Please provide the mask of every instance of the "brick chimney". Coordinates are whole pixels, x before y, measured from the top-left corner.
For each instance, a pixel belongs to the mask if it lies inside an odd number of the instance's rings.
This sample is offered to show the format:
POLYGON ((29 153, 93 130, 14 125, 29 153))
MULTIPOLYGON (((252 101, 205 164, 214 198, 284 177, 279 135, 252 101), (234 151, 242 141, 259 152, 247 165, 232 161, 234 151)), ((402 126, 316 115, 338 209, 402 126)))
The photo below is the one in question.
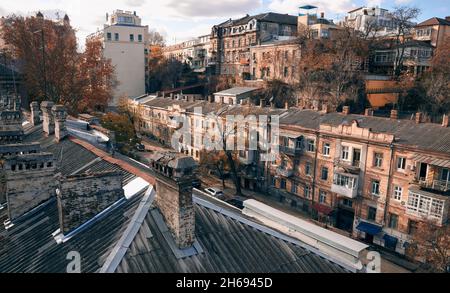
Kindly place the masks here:
POLYGON ((288 110, 289 108, 289 103, 287 102, 285 102, 285 110, 288 110))
POLYGON ((5 160, 4 169, 6 180, 6 197, 8 204, 8 212, 9 220, 13 221, 39 205, 55 195, 55 178, 56 168, 52 153, 38 153, 36 154, 27 154, 11 157, 5 160))
POLYGON ((374 111, 373 108, 366 108, 365 111, 365 116, 372 116, 374 115, 374 111))
POLYGON ((350 113, 350 107, 348 106, 344 106, 342 112, 343 115, 349 115, 350 113))
POLYGON ((122 174, 117 172, 105 172, 103 173, 85 174, 72 176, 61 178, 56 193, 57 195, 60 230, 64 236, 88 221, 124 197, 124 192, 122 184, 122 174))
POLYGON ((209 95, 208 98, 209 103, 213 103, 214 101, 214 96, 213 95, 209 95))
POLYGON ((65 107, 61 105, 56 105, 52 107, 52 112, 55 123, 55 140, 59 142, 69 135, 66 127, 66 123, 67 113, 65 107))
POLYGON ((443 116, 442 127, 446 127, 445 128, 449 127, 449 115, 444 114, 443 116))
POLYGON ((49 101, 43 101, 41 104, 41 108, 43 116, 43 130, 46 134, 48 136, 53 134, 54 132, 55 126, 52 112, 52 108, 54 105, 54 103, 49 101))
POLYGON ((330 109, 328 105, 326 104, 322 104, 321 111, 321 113, 325 114, 329 113, 330 109))
POLYGON ((415 120, 416 124, 420 124, 422 121, 422 116, 423 116, 421 112, 417 112, 415 116, 415 120))
POLYGON ((391 110, 390 115, 390 119, 394 120, 398 120, 398 111, 396 110, 391 110))
POLYGON ((38 102, 33 102, 30 104, 31 116, 30 123, 35 126, 39 124, 40 124, 40 115, 39 106, 38 102))
POLYGON ((260 107, 263 108, 265 107, 266 103, 265 99, 261 98, 260 101, 260 107))
POLYGON ((191 247, 195 241, 195 217, 192 193, 192 182, 195 177, 193 172, 197 165, 192 157, 182 155, 174 153, 156 153, 150 159, 152 167, 156 174, 156 204, 164 218, 166 223, 174 238, 175 242, 180 249, 191 247))

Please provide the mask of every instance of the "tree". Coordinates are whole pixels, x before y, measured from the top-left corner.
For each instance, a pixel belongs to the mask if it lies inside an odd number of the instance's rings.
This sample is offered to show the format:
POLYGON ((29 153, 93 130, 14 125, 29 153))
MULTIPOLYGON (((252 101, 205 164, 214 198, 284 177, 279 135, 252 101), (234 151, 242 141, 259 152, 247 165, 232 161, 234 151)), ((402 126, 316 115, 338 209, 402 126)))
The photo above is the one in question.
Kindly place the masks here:
POLYGON ((413 234, 411 246, 408 253, 413 259, 421 259, 429 266, 431 271, 436 272, 447 272, 448 268, 450 265, 450 226, 446 225, 442 227, 437 226, 434 222, 428 221, 420 223, 417 231, 413 234))
POLYGON ((423 75, 419 82, 426 94, 425 99, 430 108, 430 112, 434 115, 446 114, 450 112, 450 43, 450 37, 447 37, 441 45, 436 50, 431 63, 432 66, 430 70, 423 75))
POLYGON ((203 151, 201 157, 200 164, 200 170, 202 170, 204 174, 208 174, 209 170, 216 170, 222 182, 223 189, 227 188, 226 187, 225 182, 225 171, 230 169, 227 163, 227 158, 222 152, 214 151, 203 151))
MULTIPOLYGON (((261 95, 257 95, 257 98, 263 98, 266 102, 271 101, 276 107, 281 108, 285 107, 285 103, 287 103, 291 106, 296 106, 296 99, 295 90, 294 86, 292 86, 280 80, 273 80, 266 83, 266 87, 261 95)), ((254 101, 256 105, 260 101, 254 101)))
MULTIPOLYGON (((43 100, 44 97, 58 103, 62 103, 79 97, 80 85, 77 81, 77 64, 79 56, 77 52, 77 46, 75 32, 68 21, 61 22, 55 22, 47 20, 42 17, 24 17, 12 15, 3 20, 2 37, 7 45, 11 47, 15 58, 20 59, 22 64, 22 71, 25 76, 25 81, 29 96, 34 100, 43 100)), ((75 104, 76 101, 69 101, 75 104)))
POLYGON ((148 36, 148 43, 152 46, 157 46, 164 47, 165 45, 165 38, 158 32, 154 30, 150 30, 148 36))
POLYGON ((353 29, 345 28, 335 31, 330 39, 305 39, 301 40, 302 50, 302 54, 299 64, 300 71, 299 84, 300 95, 309 99, 318 100, 326 103, 334 109, 348 100, 355 102, 360 102, 362 95, 363 82, 362 73, 368 53, 368 45, 367 41, 360 39, 359 35, 353 29))
POLYGON ((114 68, 110 59, 106 59, 103 55, 102 43, 99 38, 91 38, 86 41, 86 47, 84 52, 82 55, 80 65, 80 78, 83 84, 82 98, 78 106, 79 111, 104 111, 113 95, 112 91, 117 84, 114 68))
POLYGON ((398 78, 402 73, 404 57, 405 49, 405 45, 408 40, 409 34, 410 36, 415 25, 414 21, 420 14, 420 9, 414 7, 404 6, 400 6, 395 8, 391 14, 393 22, 397 25, 397 31, 394 38, 394 44, 396 52, 394 59, 394 76, 398 78))
POLYGON ((101 125, 105 128, 114 131, 116 134, 116 141, 120 144, 124 145, 125 144, 130 144, 136 137, 135 133, 135 129, 133 125, 126 115, 122 114, 114 113, 107 113, 102 117, 101 121, 101 125))

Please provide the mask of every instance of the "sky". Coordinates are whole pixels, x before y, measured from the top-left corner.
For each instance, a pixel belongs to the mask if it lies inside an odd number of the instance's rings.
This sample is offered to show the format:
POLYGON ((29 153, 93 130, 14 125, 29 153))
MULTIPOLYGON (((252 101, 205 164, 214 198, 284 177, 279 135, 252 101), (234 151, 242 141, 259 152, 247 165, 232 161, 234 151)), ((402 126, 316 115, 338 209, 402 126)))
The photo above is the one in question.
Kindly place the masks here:
POLYGON ((314 0, 0 0, 0 17, 12 14, 30 15, 38 11, 43 11, 46 17, 57 18, 57 12, 62 18, 66 12, 71 20, 72 25, 77 31, 77 35, 80 44, 84 44, 85 37, 103 26, 106 19, 106 13, 111 13, 117 9, 135 11, 142 19, 142 25, 149 25, 151 30, 156 30, 165 36, 168 44, 179 42, 201 35, 209 34, 212 26, 230 18, 235 18, 270 11, 298 15, 298 7, 307 4, 318 6, 318 12, 325 12, 325 18, 340 19, 351 9, 366 5, 377 6, 390 9, 396 6, 407 5, 412 5, 420 8, 422 12, 418 21, 422 21, 432 17, 444 17, 450 15, 450 9, 449 0, 314 0))

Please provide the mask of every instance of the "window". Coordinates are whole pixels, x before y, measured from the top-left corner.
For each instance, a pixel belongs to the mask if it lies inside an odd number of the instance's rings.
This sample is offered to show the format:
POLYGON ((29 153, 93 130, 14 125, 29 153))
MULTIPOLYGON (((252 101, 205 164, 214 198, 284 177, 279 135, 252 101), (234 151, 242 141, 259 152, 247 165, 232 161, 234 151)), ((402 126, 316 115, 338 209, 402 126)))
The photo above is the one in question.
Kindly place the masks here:
POLYGON ((402 187, 398 186, 394 186, 393 195, 393 199, 399 201, 401 201, 402 195, 403 190, 402 187))
POLYGON ((353 201, 350 200, 345 198, 346 199, 343 199, 342 203, 343 205, 351 208, 353 205, 353 201))
POLYGON ((380 194, 380 181, 376 180, 372 180, 371 189, 371 193, 374 195, 379 196, 380 194))
POLYGON ((303 142, 302 139, 297 139, 296 142, 296 148, 297 150, 301 150, 303 146, 303 142))
POLYGON ((445 168, 444 167, 441 171, 440 178, 442 181, 450 181, 450 170, 445 168))
POLYGON ((322 204, 326 204, 327 194, 325 191, 320 191, 319 194, 319 202, 322 204))
POLYGON ((134 34, 130 34, 130 42, 134 42, 134 34))
POLYGON ((389 228, 393 229, 397 229, 398 227, 398 215, 394 214, 390 214, 389 219, 389 228))
POLYGON ((421 216, 426 216, 440 220, 441 220, 443 216, 444 206, 445 202, 443 200, 437 199, 422 195, 411 192, 408 197, 407 208, 407 213, 416 215, 421 216))
POLYGON ((288 67, 284 67, 284 77, 287 78, 288 76, 288 67))
POLYGON ((321 174, 321 179, 323 180, 327 180, 328 178, 328 168, 326 167, 322 167, 321 174))
POLYGON ((375 153, 374 156, 374 167, 382 168, 380 167, 382 167, 383 155, 384 154, 379 153, 375 153))
POLYGON ((307 151, 310 152, 314 152, 315 150, 315 141, 313 140, 308 139, 307 142, 307 151))
POLYGON ((347 146, 343 146, 342 148, 341 159, 343 160, 347 160, 348 162, 349 158, 349 147, 347 146))
POLYGON ((115 33, 115 41, 119 41, 119 33, 115 33))
POLYGON ((343 175, 343 174, 336 173, 334 177, 334 181, 333 184, 340 186, 345 187, 349 189, 355 189, 356 187, 356 178, 351 177, 343 175))
POLYGON ((325 143, 323 144, 323 148, 322 152, 324 156, 330 156, 330 145, 329 143, 325 143))
POLYGON ((298 190, 298 184, 293 182, 291 186, 291 192, 295 194, 297 194, 298 190))
POLYGON ((418 222, 412 221, 410 219, 409 224, 409 234, 412 236, 417 233, 418 229, 419 229, 419 225, 418 222))
POLYGON ((109 31, 107 34, 107 40, 110 41, 112 40, 112 35, 109 31))
POLYGON ((141 42, 143 41, 143 38, 141 34, 139 34, 138 37, 138 41, 141 42))
POLYGON ((406 168, 406 158, 402 157, 398 157, 397 162, 397 169, 400 170, 405 170, 406 168))
POLYGON ((286 188, 286 180, 285 179, 281 179, 280 182, 280 189, 281 189, 285 190, 286 188))
POLYGON ((312 164, 308 162, 305 164, 305 174, 308 176, 310 176, 312 172, 311 169, 312 171, 312 164))
POLYGON ((305 186, 304 189, 304 197, 308 199, 311 197, 311 188, 309 186, 305 186))
POLYGON ((368 215, 367 219, 371 221, 375 221, 376 219, 376 217, 377 209, 373 207, 369 207, 368 210, 368 215))

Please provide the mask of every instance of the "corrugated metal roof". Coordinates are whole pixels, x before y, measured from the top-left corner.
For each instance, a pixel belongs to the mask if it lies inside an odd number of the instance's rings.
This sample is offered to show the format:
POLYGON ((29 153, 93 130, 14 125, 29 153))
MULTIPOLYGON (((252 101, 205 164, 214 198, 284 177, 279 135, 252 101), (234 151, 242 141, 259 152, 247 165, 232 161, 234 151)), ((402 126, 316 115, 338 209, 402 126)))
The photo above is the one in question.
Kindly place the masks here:
POLYGON ((258 88, 252 87, 235 87, 219 92, 213 94, 215 95, 239 95, 258 90, 258 88))
POLYGON ((445 160, 437 158, 432 156, 420 154, 415 155, 413 158, 414 161, 426 163, 432 165, 446 168, 450 168, 450 160, 445 160))

